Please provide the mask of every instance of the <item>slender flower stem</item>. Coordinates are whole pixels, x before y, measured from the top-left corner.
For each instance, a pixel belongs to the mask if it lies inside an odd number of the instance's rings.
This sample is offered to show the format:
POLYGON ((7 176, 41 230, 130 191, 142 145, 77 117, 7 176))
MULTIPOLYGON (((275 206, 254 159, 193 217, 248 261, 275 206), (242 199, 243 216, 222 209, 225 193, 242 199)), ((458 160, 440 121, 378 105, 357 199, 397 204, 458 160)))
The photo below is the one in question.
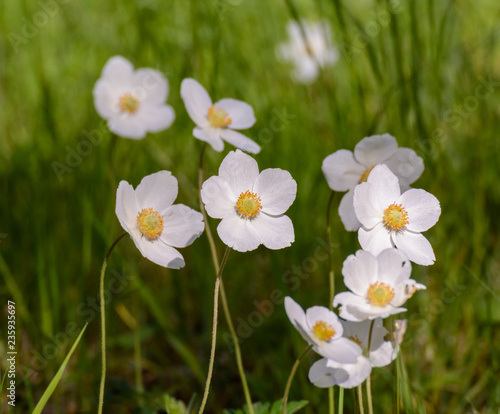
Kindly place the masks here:
POLYGON ((329 305, 330 309, 333 309, 333 300, 335 293, 335 284, 333 260, 333 243, 331 235, 330 214, 333 201, 335 193, 336 192, 332 191, 328 202, 326 216, 326 228, 328 243, 330 249, 329 256, 329 268, 330 266, 329 275, 329 284, 330 288, 329 301, 329 305))
MULTIPOLYGON (((371 391, 371 374, 367 377, 366 382, 366 390, 367 394, 368 410, 369 414, 373 414, 372 394, 371 391)), ((371 343, 374 324, 375 320, 372 320, 370 324, 370 328, 369 332, 368 341, 367 353, 369 358, 370 353, 371 343)))
POLYGON ((339 388, 339 401, 338 410, 338 414, 343 414, 343 410, 344 394, 344 388, 340 387, 339 388))
MULTIPOLYGON (((233 343, 238 371, 240 377, 249 414, 254 414, 253 405, 243 365, 239 340, 232 321, 224 286, 222 279, 220 281, 220 292, 225 319, 228 326, 233 343)), ((205 224, 205 231, 209 244, 213 263, 216 275, 219 273, 219 264, 216 246, 214 240, 210 227, 208 223, 208 218, 200 195, 199 201, 200 203, 200 210, 203 216, 205 224)), ((203 159, 207 144, 205 143, 202 149, 200 156, 198 175, 198 183, 200 193, 203 182, 203 159)))
POLYGON ((302 353, 297 359, 294 364, 290 373, 286 386, 283 399, 283 414, 287 414, 287 404, 290 388, 297 369, 301 361, 305 356, 311 349, 313 345, 308 345, 304 351, 302 353))
POLYGON ((211 350, 208 373, 206 383, 204 394, 201 405, 199 410, 199 414, 203 413, 207 400, 209 392, 210 385, 213 372, 213 368, 215 356, 216 340, 217 329, 218 319, 218 302, 220 285, 222 277, 222 273, 224 269, 231 248, 227 247, 220 266, 218 274, 216 279, 214 297, 214 307, 213 324, 212 337, 211 350))
POLYGON ((358 397, 359 407, 360 414, 364 414, 363 397, 362 385, 359 385, 357 388, 358 397))
POLYGON ((335 410, 334 403, 335 402, 334 397, 334 387, 332 386, 328 389, 329 401, 329 414, 335 414, 335 410))
POLYGON ((124 232, 119 236, 111 246, 105 257, 102 267, 100 277, 100 300, 101 322, 101 343, 102 365, 100 384, 98 407, 98 414, 102 414, 103 406, 104 394, 106 371, 106 329, 105 308, 104 289, 105 271, 107 266, 107 262, 111 253, 120 240, 129 233, 124 232))

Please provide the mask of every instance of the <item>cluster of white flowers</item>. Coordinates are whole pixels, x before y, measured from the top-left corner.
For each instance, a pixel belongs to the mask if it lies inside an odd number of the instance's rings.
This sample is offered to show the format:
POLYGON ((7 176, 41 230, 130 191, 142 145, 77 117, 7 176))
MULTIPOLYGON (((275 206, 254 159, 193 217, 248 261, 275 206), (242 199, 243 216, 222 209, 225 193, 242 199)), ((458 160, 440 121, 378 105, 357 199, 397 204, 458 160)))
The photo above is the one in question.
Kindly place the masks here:
POLYGON ((339 321, 336 314, 326 308, 315 306, 304 312, 300 306, 288 296, 285 301, 285 309, 290 320, 305 339, 322 358, 313 364, 309 372, 309 380, 318 387, 329 387, 333 385, 350 388, 360 385, 370 374, 373 367, 381 367, 390 364, 396 357, 406 326, 405 322, 398 320, 390 333, 383 325, 384 318, 406 311, 403 305, 416 291, 425 289, 424 285, 410 278, 412 262, 422 265, 434 264, 435 258, 431 245, 421 233, 436 224, 441 212, 438 200, 426 191, 408 188, 423 172, 423 161, 409 148, 398 148, 395 138, 388 134, 366 137, 356 145, 354 152, 339 149, 324 160, 322 169, 329 185, 333 191, 347 191, 339 205, 339 214, 347 230, 358 230, 358 238, 362 248, 345 259, 342 270, 345 285, 350 291, 338 293, 334 298, 332 306, 339 309, 339 316, 345 321, 339 321))

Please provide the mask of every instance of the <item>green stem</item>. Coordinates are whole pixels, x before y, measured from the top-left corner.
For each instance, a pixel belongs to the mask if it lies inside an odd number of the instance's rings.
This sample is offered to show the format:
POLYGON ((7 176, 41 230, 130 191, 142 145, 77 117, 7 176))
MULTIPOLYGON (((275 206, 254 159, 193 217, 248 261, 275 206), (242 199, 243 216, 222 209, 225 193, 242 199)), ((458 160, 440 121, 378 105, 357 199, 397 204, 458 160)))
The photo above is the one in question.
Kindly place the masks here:
POLYGON ((334 401, 334 388, 333 386, 328 389, 329 403, 329 414, 335 414, 334 401))
POLYGON ((286 386, 283 399, 283 414, 287 414, 287 404, 290 388, 297 369, 301 361, 305 356, 311 349, 313 345, 308 345, 304 351, 302 353, 297 359, 294 364, 290 373, 286 386))
POLYGON ((203 413, 207 400, 209 392, 210 385, 213 372, 213 368, 215 356, 216 340, 217 329, 218 319, 218 302, 220 285, 222 277, 222 273, 226 263, 231 248, 227 247, 220 266, 218 274, 216 279, 214 295, 214 307, 213 324, 212 337, 211 350, 208 373, 205 388, 204 394, 200 408, 199 414, 203 413))
POLYGON ((340 387, 339 388, 339 401, 338 412, 339 414, 343 414, 344 396, 344 388, 340 387))
MULTIPOLYGON (((220 293, 225 319, 228 326, 233 343, 237 366, 243 389, 246 403, 248 408, 248 414, 254 414, 253 405, 243 365, 239 340, 232 322, 231 316, 228 304, 227 298, 222 279, 220 281, 220 293)), ((201 197, 201 189, 203 182, 203 161, 205 150, 208 144, 204 144, 200 156, 198 175, 198 182, 200 194, 199 203, 200 201, 200 210, 203 216, 205 224, 205 231, 209 244, 213 263, 216 275, 219 273, 219 264, 216 246, 214 240, 210 227, 208 223, 208 218, 201 197)))
POLYGON ((332 191, 328 202, 326 216, 326 227, 328 244, 330 249, 329 256, 329 268, 330 266, 329 275, 329 284, 330 288, 329 301, 329 305, 330 309, 333 309, 333 301, 335 293, 335 284, 333 258, 333 243, 331 235, 330 213, 335 193, 336 192, 332 191))
POLYGON ((101 271, 100 278, 100 300, 101 322, 101 343, 102 365, 100 384, 98 407, 98 414, 102 414, 103 406, 104 394, 106 371, 106 329, 105 310, 104 289, 105 271, 107 266, 107 262, 111 253, 115 247, 122 238, 128 234, 126 231, 119 236, 111 246, 104 260, 101 271))
POLYGON ((360 414, 364 414, 363 397, 362 385, 359 385, 357 388, 358 398, 360 414))

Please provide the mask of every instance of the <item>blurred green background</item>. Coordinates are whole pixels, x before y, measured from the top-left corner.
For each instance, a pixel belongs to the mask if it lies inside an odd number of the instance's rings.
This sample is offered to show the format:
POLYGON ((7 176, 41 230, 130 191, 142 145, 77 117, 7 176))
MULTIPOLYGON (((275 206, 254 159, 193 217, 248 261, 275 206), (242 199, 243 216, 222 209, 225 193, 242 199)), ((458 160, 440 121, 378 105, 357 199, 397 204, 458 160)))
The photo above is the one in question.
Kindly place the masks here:
MULTIPOLYGON (((7 299, 17 302, 17 411, 7 409, 4 388, 0 405, 5 412, 30 412, 53 377, 82 326, 91 323, 44 413, 95 413, 100 371, 100 328, 97 307, 99 272, 106 251, 122 230, 114 213, 116 189, 108 171, 136 186, 144 176, 163 169, 171 170, 181 185, 177 201, 198 209, 197 170, 202 143, 191 136, 193 125, 179 96, 180 81, 191 76, 207 87, 214 100, 229 96, 251 103, 258 121, 246 134, 261 144, 262 152, 256 156, 260 168, 278 167, 289 171, 298 183, 297 199, 288 213, 294 223, 297 241, 287 250, 271 251, 262 247, 251 253, 231 253, 223 276, 235 325, 241 332, 243 357, 254 402, 281 399, 291 367, 305 345, 279 304, 268 305, 275 289, 307 306, 328 304, 328 262, 325 258, 326 209, 330 191, 321 172, 322 159, 339 148, 351 149, 364 136, 388 132, 396 137, 400 146, 412 147, 424 160, 426 169, 414 186, 435 194, 443 206, 439 223, 427 233, 438 259, 433 267, 414 266, 413 278, 429 287, 408 302, 409 325, 401 353, 405 381, 403 413, 497 413, 500 406, 500 333, 499 146, 500 86, 500 6, 496 0, 290 1, 240 0, 103 2, 95 0, 3 1, 0 17, 0 160, 1 209, 0 240, 1 356, 6 352, 7 299), (107 59, 120 53, 137 67, 152 67, 164 72, 170 83, 169 102, 177 113, 172 128, 139 141, 119 139, 110 153, 111 135, 93 107, 92 89, 107 59), (295 83, 290 66, 276 58, 276 45, 287 40, 286 25, 291 18, 326 19, 331 25, 340 60, 309 85, 295 83), (58 178, 53 162, 64 164, 71 169, 58 178), (90 135, 95 141, 88 150, 82 142, 90 135)), ((128 237, 113 251, 106 278, 112 285, 108 306, 108 370, 105 413, 160 413, 163 393, 199 405, 208 363, 212 317, 214 274, 206 235, 182 251, 188 265, 180 271, 166 270, 144 259, 128 237)), ((221 412, 223 408, 241 408, 244 401, 225 322, 221 316, 214 374, 207 412, 221 412)), ((331 216, 337 291, 344 290, 340 270, 344 259, 359 248, 356 233, 346 233, 336 212, 341 195, 336 193, 331 216)), ((308 383, 307 370, 317 356, 310 354, 299 368, 289 398, 310 400, 303 413, 327 412, 327 392, 308 383)), ((373 371, 375 413, 396 412, 396 364, 373 371)), ((230 145, 221 154, 208 149, 205 159, 205 177, 215 174, 230 145)), ((345 412, 356 412, 354 391, 345 390, 345 412)), ((5 356, 0 362, 2 376, 7 366, 5 356)), ((216 235, 220 256, 224 247, 216 235)), ((214 233, 218 222, 209 220, 214 233)))

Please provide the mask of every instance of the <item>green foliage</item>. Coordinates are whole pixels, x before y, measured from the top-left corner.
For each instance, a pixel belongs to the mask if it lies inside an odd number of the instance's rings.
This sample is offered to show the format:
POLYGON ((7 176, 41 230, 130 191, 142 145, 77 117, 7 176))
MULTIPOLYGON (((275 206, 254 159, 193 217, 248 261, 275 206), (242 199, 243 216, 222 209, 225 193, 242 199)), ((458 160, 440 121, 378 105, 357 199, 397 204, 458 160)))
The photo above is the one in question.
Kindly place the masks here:
POLYGON ((166 394, 164 395, 165 405, 165 409, 167 413, 168 414, 188 414, 187 408, 183 401, 175 399, 175 398, 166 394))
MULTIPOLYGON (((281 399, 271 404, 270 402, 264 403, 258 402, 253 404, 255 414, 283 414, 283 400, 281 399)), ((287 413, 292 414, 297 412, 308 404, 308 401, 303 400, 301 401, 294 401, 288 402, 287 407, 287 413)), ((224 414, 249 414, 248 407, 245 405, 243 409, 229 410, 228 409, 224 410, 224 414)))

